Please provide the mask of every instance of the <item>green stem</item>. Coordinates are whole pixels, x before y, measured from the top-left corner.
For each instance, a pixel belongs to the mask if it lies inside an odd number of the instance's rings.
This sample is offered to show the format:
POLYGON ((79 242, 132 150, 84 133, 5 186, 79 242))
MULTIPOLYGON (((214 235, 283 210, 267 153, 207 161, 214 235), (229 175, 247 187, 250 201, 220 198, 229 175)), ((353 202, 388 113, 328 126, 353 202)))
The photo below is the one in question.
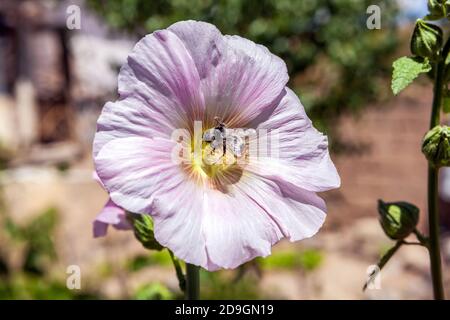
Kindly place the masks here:
POLYGON ((402 244, 405 245, 413 245, 422 246, 426 247, 423 243, 418 241, 416 242, 402 241, 402 244))
MULTIPOLYGON (((400 240, 395 243, 395 245, 391 248, 382 256, 377 264, 380 272, 387 263, 393 256, 404 243, 400 240)), ((369 276, 369 277, 364 285, 363 290, 364 291, 366 290, 370 282, 373 281, 373 277, 376 276, 376 270, 374 270, 369 276)))
POLYGON ((189 300, 199 300, 200 285, 199 272, 199 267, 191 264, 186 263, 186 299, 189 300))
POLYGON ((419 231, 415 228, 413 232, 415 234, 417 238, 423 246, 428 248, 429 246, 429 241, 427 237, 426 237, 419 231))
POLYGON ((403 244, 402 241, 397 241, 395 245, 391 248, 383 255, 378 264, 377 264, 380 270, 382 269, 391 258, 397 251, 401 246, 403 244))
POLYGON ((171 259, 175 269, 177 278, 178 278, 179 286, 181 291, 184 292, 186 291, 186 280, 179 260, 174 255, 172 251, 168 249, 171 259))
POLYGON ((438 170, 429 166, 428 173, 428 207, 429 215, 428 219, 429 229, 429 251, 434 297, 437 300, 443 300, 444 296, 442 280, 441 260, 440 251, 440 243, 439 239, 440 235, 439 228, 439 213, 437 209, 437 192, 438 170))
MULTIPOLYGON (((437 209, 438 193, 438 168, 436 168, 430 164, 428 164, 428 213, 429 235, 429 247, 428 247, 430 259, 431 273, 433 286, 434 298, 437 300, 441 300, 445 299, 442 281, 442 273, 440 249, 439 213, 437 209)), ((430 122, 430 129, 431 129, 440 123, 440 109, 442 102, 442 95, 444 87, 444 83, 445 61, 450 49, 450 42, 448 39, 440 56, 439 62, 437 64, 431 117, 430 122)))

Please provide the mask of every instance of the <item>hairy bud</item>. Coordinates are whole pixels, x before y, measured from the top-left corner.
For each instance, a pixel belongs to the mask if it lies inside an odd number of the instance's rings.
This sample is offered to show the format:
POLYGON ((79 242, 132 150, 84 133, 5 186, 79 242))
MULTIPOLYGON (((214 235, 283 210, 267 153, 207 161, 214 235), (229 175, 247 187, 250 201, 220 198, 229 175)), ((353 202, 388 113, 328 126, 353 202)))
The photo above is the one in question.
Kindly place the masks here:
POLYGON ((411 51, 414 55, 433 60, 437 58, 438 53, 442 46, 443 42, 443 33, 440 27, 431 23, 429 23, 421 19, 417 19, 415 27, 411 40, 410 47, 411 51))
POLYGON ((435 167, 450 166, 450 128, 447 126, 442 126, 438 125, 429 131, 425 136, 423 140, 422 147, 422 151, 430 163, 435 167))

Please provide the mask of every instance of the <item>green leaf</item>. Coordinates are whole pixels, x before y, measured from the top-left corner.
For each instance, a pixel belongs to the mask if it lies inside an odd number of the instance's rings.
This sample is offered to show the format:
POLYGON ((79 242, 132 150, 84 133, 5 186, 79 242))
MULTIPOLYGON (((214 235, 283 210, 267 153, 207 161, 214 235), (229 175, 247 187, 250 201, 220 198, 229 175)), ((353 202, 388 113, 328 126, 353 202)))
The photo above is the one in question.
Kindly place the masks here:
POLYGON ((151 250, 156 250, 160 251, 164 248, 157 242, 154 236, 154 230, 152 218, 146 214, 136 214, 127 212, 127 218, 133 227, 135 238, 139 240, 144 247, 151 250))
POLYGON ((422 73, 430 72, 431 66, 428 60, 417 57, 402 57, 393 62, 393 72, 391 88, 395 96, 396 95, 409 85, 416 78, 422 73))

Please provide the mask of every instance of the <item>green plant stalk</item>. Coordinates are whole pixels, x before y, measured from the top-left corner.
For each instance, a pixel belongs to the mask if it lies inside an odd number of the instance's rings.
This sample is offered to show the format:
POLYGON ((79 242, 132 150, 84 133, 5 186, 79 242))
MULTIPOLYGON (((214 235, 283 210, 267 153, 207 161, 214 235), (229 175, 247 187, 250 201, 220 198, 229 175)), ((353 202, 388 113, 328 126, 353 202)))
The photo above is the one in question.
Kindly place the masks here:
POLYGON ((190 264, 186 263, 186 289, 185 296, 187 300, 199 300, 200 287, 199 268, 200 267, 190 264))
POLYGON ((172 251, 168 249, 172 262, 174 266, 179 284, 179 287, 182 292, 185 292, 186 290, 186 281, 180 262, 174 255, 172 251))
MULTIPOLYGON (((398 240, 400 241, 397 241, 393 247, 392 247, 382 256, 377 264, 380 272, 387 263, 394 255, 403 244, 404 244, 402 240, 398 240)), ((364 291, 366 290, 369 284, 373 279, 373 278, 376 274, 376 270, 375 270, 370 274, 368 279, 364 285, 363 290, 364 291)))
MULTIPOLYGON (((438 193, 438 173, 439 169, 428 163, 428 213, 429 235, 429 250, 431 273, 433 286, 434 298, 437 300, 441 300, 445 299, 442 281, 442 271, 440 249, 439 213, 437 209, 438 193)), ((450 38, 446 43, 437 63, 434 90, 432 109, 430 124, 430 129, 431 129, 440 123, 440 108, 442 104, 442 95, 444 87, 444 83, 445 61, 450 49, 450 38)))
POLYGON ((434 296, 435 300, 443 300, 444 296, 442 280, 441 260, 440 251, 440 245, 439 238, 440 234, 439 229, 439 214, 437 208, 437 189, 438 169, 430 167, 428 169, 428 209, 429 215, 428 219, 429 229, 429 250, 430 262, 434 296))

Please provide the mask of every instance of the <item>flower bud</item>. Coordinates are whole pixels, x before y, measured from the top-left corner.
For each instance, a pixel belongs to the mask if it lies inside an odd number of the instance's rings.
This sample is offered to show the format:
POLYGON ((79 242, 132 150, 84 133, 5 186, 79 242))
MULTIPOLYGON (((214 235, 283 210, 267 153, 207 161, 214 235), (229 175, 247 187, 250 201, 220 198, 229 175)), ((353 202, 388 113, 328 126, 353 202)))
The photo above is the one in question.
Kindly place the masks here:
POLYGON ((411 51, 414 55, 435 60, 437 57, 438 53, 442 46, 443 42, 443 33, 440 27, 430 23, 426 22, 421 19, 417 19, 415 27, 411 40, 410 47, 411 51))
POLYGON ((156 250, 161 251, 163 248, 156 240, 154 236, 154 231, 153 220, 149 215, 145 214, 136 214, 127 212, 127 219, 133 227, 134 234, 137 240, 146 248, 152 250, 156 250))
POLYGON ((450 166, 450 128, 447 126, 442 126, 438 125, 429 131, 425 136, 423 140, 422 147, 422 151, 430 163, 435 167, 450 166))
POLYGON ((428 0, 428 7, 429 13, 426 17, 426 19, 431 20, 436 20, 441 19, 447 16, 449 12, 450 2, 449 0, 428 0))
POLYGON ((406 202, 398 202, 386 203, 379 199, 378 204, 378 211, 380 215, 380 223, 386 235, 394 240, 398 240, 403 239, 409 235, 416 228, 419 218, 419 209, 415 206, 406 202))

